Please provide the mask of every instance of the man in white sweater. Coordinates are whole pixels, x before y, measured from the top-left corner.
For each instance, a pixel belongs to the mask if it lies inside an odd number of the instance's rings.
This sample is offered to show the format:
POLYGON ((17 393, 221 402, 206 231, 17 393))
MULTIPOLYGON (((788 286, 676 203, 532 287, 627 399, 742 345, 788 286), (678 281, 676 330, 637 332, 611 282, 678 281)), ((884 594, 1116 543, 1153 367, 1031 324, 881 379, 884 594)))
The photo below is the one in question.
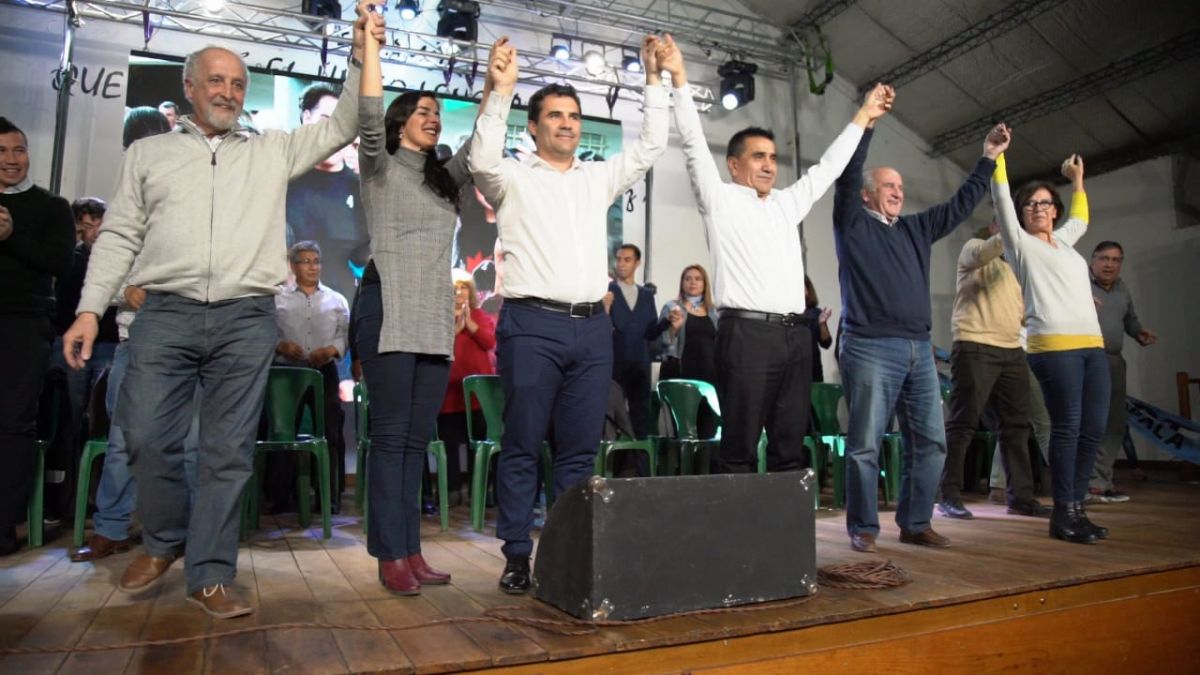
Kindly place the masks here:
POLYGON ((284 207, 287 182, 354 139, 357 121, 358 64, 368 19, 374 33, 382 33, 382 17, 369 14, 363 4, 354 31, 354 53, 343 96, 330 119, 289 132, 251 133, 238 124, 248 86, 248 70, 238 54, 217 46, 191 53, 184 65, 184 91, 196 112, 180 119, 174 132, 144 139, 131 145, 122 165, 107 220, 92 255, 75 322, 64 336, 64 356, 74 368, 90 359, 98 318, 138 258, 130 283, 148 292, 130 333, 128 368, 116 411, 139 490, 138 513, 144 527, 144 553, 132 562, 120 580, 120 589, 135 593, 154 587, 186 546, 187 598, 217 619, 250 614, 254 609, 231 586, 236 571, 240 496, 252 472, 255 435, 276 338, 274 295, 286 276, 284 207), (199 453, 194 491, 188 489, 184 468, 184 440, 190 426, 196 382, 201 385, 199 453))

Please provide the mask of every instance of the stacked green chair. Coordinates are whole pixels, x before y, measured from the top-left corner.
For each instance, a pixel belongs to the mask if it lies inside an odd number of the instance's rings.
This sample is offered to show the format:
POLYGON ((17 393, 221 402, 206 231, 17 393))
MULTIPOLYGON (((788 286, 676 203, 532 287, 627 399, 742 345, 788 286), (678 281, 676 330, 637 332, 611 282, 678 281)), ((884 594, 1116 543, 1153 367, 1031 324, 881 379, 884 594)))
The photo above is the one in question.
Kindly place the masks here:
POLYGON ((108 442, 106 437, 99 437, 90 440, 85 444, 81 458, 79 478, 77 484, 75 500, 75 517, 73 533, 73 545, 77 548, 83 545, 84 540, 88 498, 94 461, 106 454, 108 442))
POLYGON ((61 400, 61 391, 56 388, 51 391, 48 403, 51 411, 46 438, 34 440, 36 455, 32 489, 27 503, 28 543, 30 548, 41 547, 44 543, 44 501, 45 479, 45 457, 57 434, 59 420, 58 417, 61 400))
MULTIPOLYGON (((362 530, 364 534, 368 533, 368 496, 369 492, 367 462, 370 450, 369 425, 369 400, 365 382, 360 382, 355 384, 354 397, 356 416, 357 455, 356 464, 357 473, 355 495, 356 504, 362 515, 362 530)), ((437 467, 440 527, 442 531, 449 531, 449 505, 447 481, 447 453, 444 442, 439 439, 437 429, 435 424, 432 438, 427 447, 428 452, 434 455, 437 467)))
MULTIPOLYGON (((831 470, 835 508, 845 506, 846 446, 846 435, 842 433, 837 415, 838 403, 844 395, 843 385, 834 383, 812 383, 811 400, 815 413, 814 426, 816 441, 831 448, 831 470)), ((884 484, 885 501, 892 501, 899 493, 901 450, 901 434, 893 432, 888 432, 883 435, 880 452, 880 471, 884 484)))
MULTIPOLYGON (((473 396, 479 403, 487 430, 487 437, 480 439, 476 437, 471 413, 466 416, 469 444, 474 456, 474 467, 471 490, 471 515, 473 529, 482 532, 484 523, 486 494, 491 459, 502 450, 504 395, 499 375, 470 375, 463 380, 464 398, 469 412, 473 396)), ((544 492, 547 508, 552 505, 554 498, 552 457, 549 444, 543 442, 541 449, 544 492)))
MULTIPOLYGON (((264 407, 267 418, 267 439, 256 441, 256 454, 269 451, 296 451, 313 454, 318 462, 318 494, 321 511, 324 538, 331 538, 330 463, 328 447, 325 436, 323 375, 315 369, 277 366, 269 370, 264 407), (307 391, 312 391, 312 397, 307 406, 312 422, 312 435, 298 434, 295 429, 297 415, 307 391)), ((257 456, 254 473, 243 500, 243 535, 257 525, 263 472, 259 469, 257 456)), ((299 519, 302 527, 308 527, 312 522, 309 500, 311 482, 309 457, 306 453, 298 463, 297 484, 299 519)))
POLYGON ((657 454, 655 441, 651 439, 640 440, 628 438, 613 440, 602 440, 595 458, 594 469, 594 474, 609 477, 613 477, 611 454, 622 450, 643 452, 648 456, 650 476, 657 476, 657 454))
MULTIPOLYGON (((983 449, 980 463, 976 465, 976 474, 978 479, 989 480, 996 444, 996 436, 993 432, 986 430, 976 430, 973 439, 979 441, 983 444, 983 449)), ((943 403, 948 403, 951 391, 951 387, 945 384, 941 384, 940 388, 943 403)))
MULTIPOLYGON (((715 389, 712 384, 699 380, 669 379, 659 381, 656 386, 657 393, 670 413, 675 426, 680 448, 679 470, 681 474, 708 473, 708 459, 713 449, 719 449, 720 437, 719 427, 715 437, 705 439, 699 438, 697 419, 701 401, 706 401, 720 422, 720 408, 715 389), (696 460, 698 454, 702 459, 698 468, 696 460)), ((760 442, 760 457, 766 447, 760 442)), ((675 472, 672 465, 668 473, 675 472)))

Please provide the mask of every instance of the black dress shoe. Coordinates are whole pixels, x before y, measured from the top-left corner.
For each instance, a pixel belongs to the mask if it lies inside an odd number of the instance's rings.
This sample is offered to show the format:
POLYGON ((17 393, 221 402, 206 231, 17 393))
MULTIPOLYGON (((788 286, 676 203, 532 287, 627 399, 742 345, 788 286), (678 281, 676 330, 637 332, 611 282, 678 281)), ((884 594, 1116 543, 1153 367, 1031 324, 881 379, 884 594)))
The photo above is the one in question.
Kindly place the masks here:
POLYGON ((1017 515, 1040 518, 1050 518, 1051 510, 1036 500, 1032 500, 1028 502, 1014 502, 1007 507, 1007 513, 1013 515, 1017 515))
POLYGON ((1084 528, 1090 530, 1093 535, 1098 539, 1107 539, 1109 534, 1108 528, 1097 525, 1090 520, 1086 513, 1085 507, 1083 502, 1076 502, 1075 504, 1077 515, 1084 528))
POLYGON ((1095 535, 1078 516, 1078 512, 1074 503, 1055 503, 1050 519, 1049 532, 1051 537, 1074 543, 1095 544, 1097 540, 1095 535))
POLYGON ((530 563, 528 556, 515 556, 508 558, 502 575, 499 581, 499 586, 502 591, 509 594, 524 594, 529 590, 531 583, 530 563))
POLYGON ((958 519, 973 519, 973 514, 965 507, 960 499, 947 499, 938 503, 937 507, 940 513, 947 518, 958 519))

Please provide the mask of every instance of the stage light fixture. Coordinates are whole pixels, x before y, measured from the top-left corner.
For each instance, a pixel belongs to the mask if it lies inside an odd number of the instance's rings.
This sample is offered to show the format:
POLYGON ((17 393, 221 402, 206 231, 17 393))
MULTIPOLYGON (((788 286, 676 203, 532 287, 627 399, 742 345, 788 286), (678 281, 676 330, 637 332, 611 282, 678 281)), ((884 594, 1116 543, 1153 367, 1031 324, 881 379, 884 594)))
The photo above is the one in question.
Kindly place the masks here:
POLYGON ((583 61, 586 72, 593 77, 598 76, 607 70, 608 66, 602 53, 594 49, 586 51, 583 55, 583 61))
POLYGON ((629 53, 627 52, 622 61, 622 68, 626 71, 632 73, 640 73, 644 71, 643 65, 640 60, 640 56, 635 53, 629 53))
POLYGON ((476 42, 478 35, 478 18, 480 14, 480 8, 479 3, 472 0, 442 0, 438 6, 439 19, 436 31, 438 36, 466 42, 476 42))
POLYGON ((549 51, 549 55, 557 61, 564 62, 570 59, 570 39, 563 36, 556 35, 552 37, 552 44, 549 51))
POLYGON ((302 0, 301 12, 306 15, 324 18, 338 19, 342 19, 342 9, 338 0, 302 0))
POLYGON ((721 78, 720 91, 722 106, 727 110, 732 110, 745 105, 755 99, 755 86, 754 75, 757 71, 757 64, 734 60, 730 60, 718 68, 718 74, 721 78))
POLYGON ((396 7, 399 13, 400 17, 403 21, 412 21, 420 12, 420 6, 418 0, 397 0, 396 7))
POLYGON ((201 0, 201 5, 204 10, 205 11, 211 14, 217 14, 224 8, 226 4, 225 0, 201 0))

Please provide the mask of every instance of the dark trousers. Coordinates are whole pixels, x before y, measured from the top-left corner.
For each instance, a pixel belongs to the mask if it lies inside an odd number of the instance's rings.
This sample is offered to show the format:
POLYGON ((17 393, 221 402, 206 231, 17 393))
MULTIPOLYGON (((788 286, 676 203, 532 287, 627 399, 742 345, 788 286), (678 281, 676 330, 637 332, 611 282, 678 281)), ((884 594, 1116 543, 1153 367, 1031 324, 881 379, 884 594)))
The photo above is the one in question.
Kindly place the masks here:
POLYGON ((252 469, 255 440, 270 365, 277 339, 273 296, 248 297, 213 303, 202 303, 171 294, 151 292, 140 309, 128 339, 129 363, 118 397, 115 422, 122 431, 137 486, 137 511, 143 526, 143 542, 147 555, 171 558, 186 550, 187 591, 191 593, 216 584, 230 584, 236 574, 241 496, 252 469), (186 471, 185 447, 196 406, 196 384, 201 388, 199 400, 199 442, 193 490, 186 471))
POLYGON ((1103 349, 1092 348, 1063 351, 1034 353, 1028 355, 1029 364, 1043 391, 1051 422, 1050 466, 1052 477, 1052 495, 1055 504, 1083 501, 1087 495, 1088 483, 1101 439, 1106 429, 1111 385, 1108 360, 1103 349))
POLYGON ((3 469, 0 473, 0 539, 4 539, 17 524, 24 521, 36 463, 36 435, 38 405, 53 338, 53 329, 48 316, 28 316, 0 315, 0 423, 0 458, 3 462, 3 469))
MULTIPOLYGON (((324 409, 325 436, 330 454, 330 473, 331 501, 335 510, 339 509, 340 497, 345 488, 345 455, 344 428, 345 418, 339 394, 340 379, 336 363, 332 361, 319 368, 323 378, 324 400, 319 403, 324 409)), ((277 453, 267 453, 265 460, 267 469, 263 486, 268 499, 276 509, 292 504, 295 499, 309 499, 310 495, 295 495, 297 462, 302 457, 295 453, 277 453)), ((312 401, 313 394, 310 389, 305 394, 297 414, 296 429, 300 429, 304 411, 317 403, 312 401)))
POLYGON ((1030 407, 1029 394, 1029 372, 1024 351, 1019 348, 1004 348, 967 341, 955 341, 951 353, 951 368, 952 380, 946 429, 947 453, 940 486, 942 499, 957 500, 961 498, 965 455, 978 428, 983 409, 990 401, 999 421, 999 439, 1001 458, 1007 478, 1008 501, 1009 505, 1026 504, 1034 500, 1032 472, 1028 447, 1030 407))
POLYGON ((364 285, 360 292, 356 334, 357 347, 371 399, 370 408, 371 449, 368 458, 368 553, 380 560, 396 560, 420 553, 420 500, 422 469, 449 378, 449 362, 446 356, 397 352, 378 353, 378 342, 383 320, 382 293, 380 285, 364 285))
POLYGON ((555 454, 553 459, 554 489, 557 495, 590 477, 602 432, 612 373, 612 326, 607 314, 600 313, 587 318, 572 318, 568 315, 506 302, 502 309, 496 333, 498 341, 498 366, 505 398, 504 430, 497 468, 498 537, 504 540, 503 553, 510 557, 532 554, 531 530, 537 489, 540 448, 553 421, 555 454))
POLYGON ((439 436, 445 446, 447 454, 447 490, 453 494, 461 489, 463 474, 471 471, 473 454, 470 447, 467 429, 467 414, 472 415, 472 422, 478 437, 483 438, 486 427, 481 410, 472 410, 471 412, 439 413, 437 425, 439 436), (466 446, 466 464, 460 461, 460 446, 466 446))
MULTIPOLYGON (((649 362, 615 361, 613 367, 613 380, 619 385, 628 408, 632 429, 636 438, 646 438, 649 429, 651 368, 649 362)), ((619 476, 633 474, 644 477, 649 476, 649 462, 645 454, 640 452, 620 452, 615 459, 619 476)))
POLYGON ((767 462, 769 471, 799 470, 802 466, 803 444, 810 412, 812 361, 811 330, 804 324, 788 326, 752 319, 724 316, 719 323, 717 338, 717 389, 722 418, 721 445, 718 467, 721 472, 744 473, 756 471, 758 441, 764 427, 768 435, 767 462))

